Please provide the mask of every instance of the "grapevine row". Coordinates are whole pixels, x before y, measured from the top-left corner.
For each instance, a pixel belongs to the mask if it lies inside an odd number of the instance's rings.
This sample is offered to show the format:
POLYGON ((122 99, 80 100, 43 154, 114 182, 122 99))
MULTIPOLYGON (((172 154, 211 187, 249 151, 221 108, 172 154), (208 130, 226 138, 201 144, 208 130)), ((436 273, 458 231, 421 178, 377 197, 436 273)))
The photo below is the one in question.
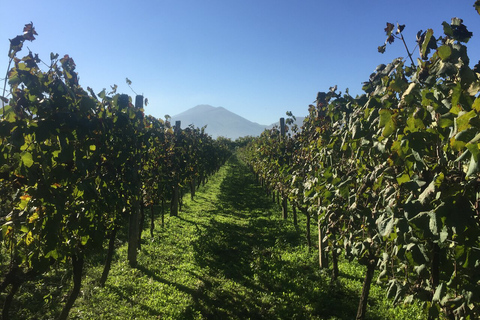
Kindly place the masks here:
POLYGON ((117 230, 129 223, 129 243, 128 258, 130 265, 135 266, 146 208, 151 208, 151 227, 154 221, 153 208, 171 203, 172 215, 177 214, 182 191, 189 185, 193 196, 195 188, 219 168, 229 155, 228 147, 220 140, 214 140, 202 130, 191 126, 183 130, 165 121, 143 114, 143 97, 137 96, 135 102, 127 95, 117 94, 115 86, 108 94, 105 89, 97 95, 90 88, 86 90, 79 85, 74 60, 66 54, 62 59, 52 53, 47 72, 42 70, 39 65, 44 62, 31 53, 21 59, 16 57, 26 40, 34 40, 36 33, 32 24, 26 24, 23 34, 11 40, 9 56, 13 64, 7 74, 10 91, 10 99, 2 98, 4 102, 0 124, 0 240, 9 257, 8 268, 0 286, 0 291, 8 290, 2 314, 3 319, 7 319, 13 297, 23 283, 40 278, 55 266, 72 264, 74 286, 58 319, 65 319, 80 290, 85 259, 101 251, 105 242, 109 240, 109 252, 101 282, 103 286, 108 276, 117 230))
MULTIPOLYGON (((466 44, 472 35, 460 19, 454 18, 451 23, 443 23, 444 36, 436 38, 431 29, 418 35, 419 58, 414 66, 413 59, 396 59, 387 65, 380 65, 363 86, 364 94, 355 97, 337 92, 336 87, 318 94, 301 129, 283 138, 278 128, 266 131, 244 149, 244 157, 264 185, 270 190, 276 190, 295 207, 307 215, 307 224, 314 215, 318 218, 320 263, 324 268, 331 259, 333 279, 338 277, 337 259, 340 254, 367 267, 357 315, 358 319, 364 319, 370 285, 375 278, 386 285, 387 295, 397 302, 422 301, 430 318, 437 318, 440 314, 453 319, 477 319, 480 315, 480 99, 480 65, 470 68, 466 44)), ((404 26, 387 24, 387 43, 401 37, 404 26)))

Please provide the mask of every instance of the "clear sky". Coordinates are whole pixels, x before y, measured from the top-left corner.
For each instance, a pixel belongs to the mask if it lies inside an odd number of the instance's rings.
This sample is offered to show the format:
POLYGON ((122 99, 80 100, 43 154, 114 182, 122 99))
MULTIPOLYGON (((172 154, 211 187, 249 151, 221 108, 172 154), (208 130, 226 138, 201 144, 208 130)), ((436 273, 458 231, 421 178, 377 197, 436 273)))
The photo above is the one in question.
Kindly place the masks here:
MULTIPOLYGON (((200 104, 221 106, 250 120, 262 124, 271 124, 291 110, 295 116, 305 116, 318 91, 325 91, 335 84, 342 92, 348 87, 352 95, 361 94, 362 82, 366 81, 377 65, 391 62, 395 57, 407 55, 400 41, 388 46, 384 55, 377 52, 377 47, 384 43, 386 22, 406 24, 404 34, 411 51, 415 46, 415 36, 418 30, 432 28, 436 37, 442 34, 442 21, 450 22, 452 17, 460 17, 474 35, 468 44, 472 66, 480 60, 480 17, 473 8, 474 0, 407 0, 401 1, 379 0, 167 0, 108 1, 104 0, 58 1, 23 0, 2 2, 0 16, 0 80, 4 77, 8 62, 9 39, 21 34, 24 24, 32 21, 38 33, 37 40, 25 44, 48 63, 50 52, 69 55, 75 60, 82 87, 90 86, 97 92, 114 84, 119 86, 119 92, 134 95, 124 79, 129 78, 135 91, 150 100, 145 112, 161 119, 167 114, 172 116, 200 104)), ((26 47, 20 54, 28 54, 26 47)))

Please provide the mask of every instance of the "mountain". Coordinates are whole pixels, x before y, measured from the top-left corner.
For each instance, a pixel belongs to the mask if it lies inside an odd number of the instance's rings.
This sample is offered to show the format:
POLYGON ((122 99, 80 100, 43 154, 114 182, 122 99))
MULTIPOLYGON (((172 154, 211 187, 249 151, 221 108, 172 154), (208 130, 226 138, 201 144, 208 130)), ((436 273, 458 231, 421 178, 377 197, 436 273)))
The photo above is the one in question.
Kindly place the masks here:
POLYGON ((215 107, 208 105, 197 105, 197 106, 172 117, 171 121, 173 125, 177 121, 181 121, 181 127, 184 128, 192 124, 196 127, 200 128, 206 125, 205 131, 214 138, 221 136, 234 140, 240 137, 249 136, 257 136, 261 134, 267 126, 252 122, 222 107, 215 107))

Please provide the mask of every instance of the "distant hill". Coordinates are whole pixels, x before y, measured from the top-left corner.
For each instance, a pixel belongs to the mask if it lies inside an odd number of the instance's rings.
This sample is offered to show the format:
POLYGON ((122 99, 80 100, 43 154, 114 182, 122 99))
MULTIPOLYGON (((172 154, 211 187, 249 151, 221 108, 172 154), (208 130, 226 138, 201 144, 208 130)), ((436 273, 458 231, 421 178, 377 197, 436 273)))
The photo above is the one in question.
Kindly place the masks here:
POLYGON ((173 116, 171 120, 172 124, 176 121, 181 120, 181 127, 184 128, 192 124, 196 127, 200 128, 207 125, 205 131, 214 138, 221 136, 234 140, 240 137, 249 136, 257 136, 261 134, 267 126, 256 123, 248 120, 222 107, 215 107, 208 105, 199 105, 177 115, 173 116))
MULTIPOLYGON (((205 131, 214 138, 221 136, 234 140, 240 137, 251 136, 258 136, 266 129, 272 129, 275 125, 279 126, 279 122, 269 125, 262 125, 248 120, 222 107, 214 107, 210 105, 198 105, 172 117, 171 121, 173 125, 177 121, 181 121, 181 127, 184 128, 192 124, 196 127, 200 128, 206 125, 205 131)), ((304 117, 297 117, 297 121, 295 123, 300 127, 302 126, 304 117)))

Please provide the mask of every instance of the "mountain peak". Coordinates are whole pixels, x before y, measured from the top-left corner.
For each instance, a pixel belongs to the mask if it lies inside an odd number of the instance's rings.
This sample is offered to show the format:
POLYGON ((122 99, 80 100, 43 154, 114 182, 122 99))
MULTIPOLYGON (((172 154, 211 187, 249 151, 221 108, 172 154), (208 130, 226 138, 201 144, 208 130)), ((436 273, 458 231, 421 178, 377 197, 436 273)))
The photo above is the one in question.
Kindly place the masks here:
POLYGON ((194 111, 193 110, 200 112, 209 111, 210 111, 217 108, 210 105, 204 104, 200 104, 202 105, 198 105, 188 110, 194 111))
POLYGON ((214 138, 221 136, 232 139, 236 139, 240 137, 249 136, 258 136, 267 127, 250 121, 234 113, 223 107, 212 107, 214 106, 203 104, 205 105, 198 105, 179 114, 172 117, 172 121, 181 121, 182 125, 182 129, 192 124, 196 127, 202 127, 207 126, 205 131, 214 138))

